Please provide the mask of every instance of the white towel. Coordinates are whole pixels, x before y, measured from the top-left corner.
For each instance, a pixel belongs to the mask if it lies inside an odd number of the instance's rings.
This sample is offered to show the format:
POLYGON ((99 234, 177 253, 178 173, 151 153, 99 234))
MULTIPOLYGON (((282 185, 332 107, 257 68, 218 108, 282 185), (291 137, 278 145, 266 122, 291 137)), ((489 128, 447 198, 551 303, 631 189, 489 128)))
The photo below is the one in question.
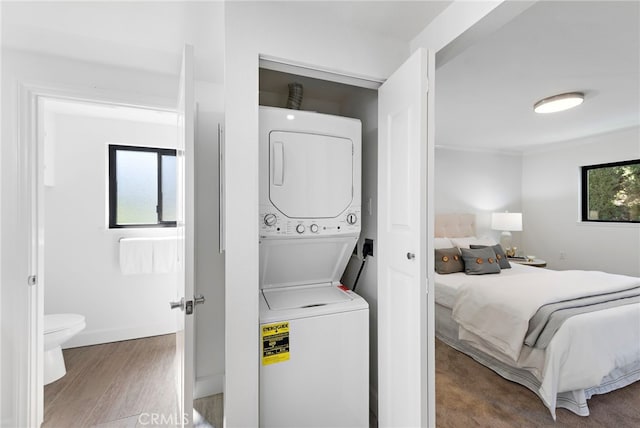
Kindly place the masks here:
POLYGON ((162 238, 153 238, 153 273, 172 273, 178 271, 177 237, 162 237, 162 238))
POLYGON ((120 265, 121 271, 124 275, 139 274, 145 274, 152 273, 153 267, 153 248, 152 241, 147 238, 122 238, 120 241, 120 265))

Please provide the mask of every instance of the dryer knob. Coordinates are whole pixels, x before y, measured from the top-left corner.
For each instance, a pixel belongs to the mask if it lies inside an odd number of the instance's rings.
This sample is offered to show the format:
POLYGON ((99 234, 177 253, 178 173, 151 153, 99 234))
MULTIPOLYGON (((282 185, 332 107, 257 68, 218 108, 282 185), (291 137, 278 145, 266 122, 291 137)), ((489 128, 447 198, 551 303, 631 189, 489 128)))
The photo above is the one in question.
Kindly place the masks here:
POLYGON ((319 228, 317 224, 312 224, 310 227, 311 232, 316 233, 318 233, 319 228))
POLYGON ((304 233, 305 229, 305 226, 302 224, 298 224, 296 227, 296 231, 300 234, 304 233))
POLYGON ((265 225, 270 226, 272 226, 276 224, 277 218, 275 214, 266 214, 264 217, 264 221, 265 225))
POLYGON ((352 225, 356 223, 357 219, 357 218, 356 214, 351 213, 349 214, 348 214, 346 219, 348 224, 352 225))

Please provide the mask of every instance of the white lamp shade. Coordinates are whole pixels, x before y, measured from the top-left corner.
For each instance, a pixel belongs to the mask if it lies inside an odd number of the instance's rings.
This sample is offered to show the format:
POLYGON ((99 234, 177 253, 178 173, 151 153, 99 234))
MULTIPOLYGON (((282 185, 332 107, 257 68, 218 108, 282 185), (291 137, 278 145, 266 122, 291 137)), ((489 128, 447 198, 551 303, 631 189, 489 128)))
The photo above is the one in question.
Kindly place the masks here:
POLYGON ((493 230, 508 231, 522 231, 522 213, 513 213, 505 212, 503 213, 492 213, 491 227, 493 230))

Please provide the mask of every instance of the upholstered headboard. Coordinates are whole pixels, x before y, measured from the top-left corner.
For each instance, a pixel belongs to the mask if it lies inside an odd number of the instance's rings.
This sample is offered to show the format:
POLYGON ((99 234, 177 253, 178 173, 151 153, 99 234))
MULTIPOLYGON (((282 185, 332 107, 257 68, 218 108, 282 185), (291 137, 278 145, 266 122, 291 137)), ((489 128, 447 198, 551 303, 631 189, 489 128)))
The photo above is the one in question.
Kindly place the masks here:
POLYGON ((476 232, 476 214, 460 213, 462 214, 436 214, 435 219, 435 237, 444 237, 453 238, 475 236, 476 232))

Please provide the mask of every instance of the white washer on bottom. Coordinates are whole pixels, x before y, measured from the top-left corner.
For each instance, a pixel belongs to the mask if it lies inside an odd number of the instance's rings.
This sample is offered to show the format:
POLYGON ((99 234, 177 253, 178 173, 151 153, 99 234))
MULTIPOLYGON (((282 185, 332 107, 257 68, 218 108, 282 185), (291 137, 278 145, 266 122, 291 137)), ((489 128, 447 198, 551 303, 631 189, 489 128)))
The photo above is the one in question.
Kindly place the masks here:
POLYGON ((369 427, 369 309, 365 300, 345 287, 332 284, 322 284, 266 289, 261 291, 260 306, 261 363, 260 368, 260 427, 369 427))

